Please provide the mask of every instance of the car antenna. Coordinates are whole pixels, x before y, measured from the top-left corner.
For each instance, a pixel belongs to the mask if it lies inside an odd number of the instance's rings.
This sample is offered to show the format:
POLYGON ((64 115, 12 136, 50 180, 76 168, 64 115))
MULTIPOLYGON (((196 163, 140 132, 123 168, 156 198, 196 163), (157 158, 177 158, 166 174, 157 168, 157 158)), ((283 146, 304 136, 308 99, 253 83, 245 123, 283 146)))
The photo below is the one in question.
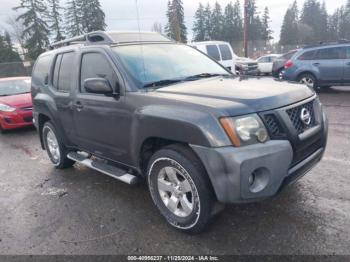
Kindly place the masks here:
POLYGON ((144 52, 142 43, 142 39, 140 26, 140 20, 138 4, 138 0, 135 0, 136 10, 137 20, 139 35, 139 40, 141 44, 140 44, 142 59, 142 63, 144 79, 146 80, 146 72, 145 67, 144 52))

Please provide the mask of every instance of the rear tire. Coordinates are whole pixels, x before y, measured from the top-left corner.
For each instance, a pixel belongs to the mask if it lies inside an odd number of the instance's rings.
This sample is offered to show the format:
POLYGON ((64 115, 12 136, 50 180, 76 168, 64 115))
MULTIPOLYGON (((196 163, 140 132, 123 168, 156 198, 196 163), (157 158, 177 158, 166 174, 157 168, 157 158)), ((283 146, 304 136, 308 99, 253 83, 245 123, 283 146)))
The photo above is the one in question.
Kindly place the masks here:
POLYGON ((75 162, 67 158, 68 151, 62 142, 53 124, 49 121, 44 124, 42 132, 43 139, 45 148, 51 161, 55 166, 58 169, 62 169, 67 168, 72 166, 75 162))
POLYGON ((171 145, 156 152, 151 158, 148 169, 148 184, 151 196, 156 206, 169 224, 177 229, 187 233, 199 233, 203 231, 213 215, 213 210, 216 200, 213 190, 205 170, 201 162, 190 149, 181 145, 171 145))
POLYGON ((319 91, 318 84, 317 85, 317 80, 313 75, 309 73, 305 73, 305 74, 300 75, 298 79, 298 82, 307 86, 310 88, 311 88, 316 91, 319 91))

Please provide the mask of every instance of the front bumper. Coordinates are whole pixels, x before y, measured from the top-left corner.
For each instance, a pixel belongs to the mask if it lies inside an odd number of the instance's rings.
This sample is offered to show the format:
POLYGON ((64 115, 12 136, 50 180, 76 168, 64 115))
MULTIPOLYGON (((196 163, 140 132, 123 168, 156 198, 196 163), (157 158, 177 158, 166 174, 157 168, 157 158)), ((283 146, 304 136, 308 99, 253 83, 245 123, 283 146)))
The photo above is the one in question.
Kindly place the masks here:
MULTIPOLYGON (((318 122, 318 125, 297 136, 290 125, 288 132, 293 132, 287 135, 288 139, 274 139, 262 144, 256 144, 238 148, 233 146, 217 148, 210 148, 192 145, 191 146, 201 160, 206 169, 212 184, 218 200, 224 203, 236 203, 253 202, 274 196, 289 184, 300 178, 313 168, 322 158, 326 147, 328 134, 328 121, 326 116, 317 100, 314 100, 314 105, 318 113, 315 115, 318 122)), ((281 115, 287 109, 279 109, 281 115)), ((305 105, 305 100, 301 105, 305 105)))
POLYGON ((15 129, 29 126, 33 125, 32 119, 33 119, 32 111, 25 111, 17 110, 13 112, 1 112, 0 115, 0 123, 2 128, 6 130, 15 129))
POLYGON ((303 176, 305 174, 320 161, 324 153, 325 147, 320 148, 308 157, 298 164, 291 168, 291 164, 293 159, 293 150, 289 141, 283 140, 275 140, 263 144, 259 144, 238 148, 233 147, 213 148, 209 148, 192 145, 192 148, 197 154, 202 161, 207 171, 219 202, 228 203, 236 203, 253 202, 274 196, 279 192, 287 185, 303 176), (255 177, 255 181, 252 184, 252 173, 255 177))

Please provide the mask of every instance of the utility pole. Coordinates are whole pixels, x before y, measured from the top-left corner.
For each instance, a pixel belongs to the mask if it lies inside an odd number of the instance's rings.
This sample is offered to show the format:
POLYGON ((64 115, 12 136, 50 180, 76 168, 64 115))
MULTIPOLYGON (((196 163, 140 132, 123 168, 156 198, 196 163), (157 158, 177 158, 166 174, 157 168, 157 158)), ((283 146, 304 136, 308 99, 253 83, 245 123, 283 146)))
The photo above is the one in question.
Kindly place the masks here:
POLYGON ((244 49, 245 57, 248 57, 248 5, 249 0, 244 0, 244 49))

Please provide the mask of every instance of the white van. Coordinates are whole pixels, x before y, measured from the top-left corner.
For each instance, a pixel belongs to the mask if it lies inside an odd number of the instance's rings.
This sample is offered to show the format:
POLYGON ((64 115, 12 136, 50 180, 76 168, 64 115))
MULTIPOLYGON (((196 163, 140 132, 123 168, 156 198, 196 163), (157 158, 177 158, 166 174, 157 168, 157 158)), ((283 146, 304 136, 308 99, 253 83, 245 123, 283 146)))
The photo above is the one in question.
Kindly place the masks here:
POLYGON ((214 59, 234 73, 254 74, 257 74, 257 63, 249 58, 239 57, 235 54, 231 47, 231 46, 228 42, 218 41, 206 41, 202 42, 193 42, 189 44, 196 48, 214 59))

